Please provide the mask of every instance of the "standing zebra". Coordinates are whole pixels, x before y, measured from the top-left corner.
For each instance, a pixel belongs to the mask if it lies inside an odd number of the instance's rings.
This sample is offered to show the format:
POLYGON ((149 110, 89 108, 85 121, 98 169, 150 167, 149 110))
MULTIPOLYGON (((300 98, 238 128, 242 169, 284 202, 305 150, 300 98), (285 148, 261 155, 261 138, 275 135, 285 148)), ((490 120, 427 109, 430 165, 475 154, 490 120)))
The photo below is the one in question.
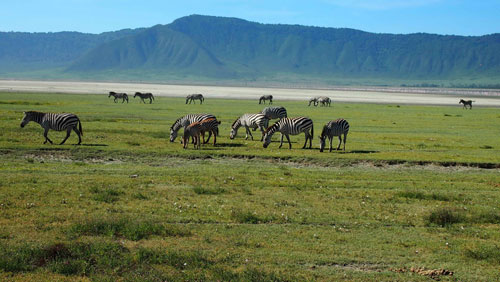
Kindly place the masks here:
POLYGON ((183 147, 185 150, 188 146, 189 142, 189 138, 193 138, 193 143, 195 148, 199 149, 201 145, 200 135, 202 131, 202 128, 200 122, 194 122, 189 125, 184 129, 183 136, 183 147))
POLYGON ((283 144, 283 136, 286 136, 289 144, 290 150, 292 147, 290 140, 289 135, 297 135, 304 132, 306 138, 304 144, 303 149, 306 148, 307 141, 309 140, 309 148, 312 148, 312 140, 314 132, 313 124, 312 120, 306 117, 298 117, 296 118, 284 118, 278 121, 273 125, 271 126, 265 131, 263 148, 267 148, 271 141, 272 135, 278 131, 281 133, 281 142, 279 148, 281 148, 283 144))
POLYGON ((204 98, 202 94, 191 94, 186 97, 186 104, 188 104, 188 100, 190 105, 192 101, 194 103, 196 102, 193 100, 199 100, 200 102, 200 104, 202 104, 204 100, 204 98))
POLYGON ((81 137, 83 134, 81 123, 79 119, 76 115, 67 113, 58 114, 54 113, 45 113, 34 111, 24 112, 24 116, 20 126, 22 128, 31 121, 38 122, 43 129, 44 127, 44 134, 45 140, 44 145, 49 141, 52 145, 53 143, 48 137, 48 132, 50 128, 57 131, 62 131, 66 130, 67 134, 63 141, 59 144, 62 145, 69 137, 72 130, 74 130, 78 136, 79 140, 77 145, 81 145, 81 137))
POLYGON ((330 146, 329 152, 333 151, 332 150, 332 141, 334 136, 338 136, 339 140, 339 144, 336 150, 339 150, 342 143, 341 135, 344 135, 343 141, 344 143, 343 149, 345 152, 345 147, 347 135, 349 130, 349 123, 345 119, 339 118, 341 119, 334 120, 327 123, 323 128, 322 132, 320 136, 320 152, 323 152, 325 146, 325 142, 327 137, 329 138, 330 146))
MULTIPOLYGON (((170 142, 174 142, 177 137, 177 133, 180 128, 183 127, 184 129, 189 125, 195 122, 198 122, 208 118, 215 118, 215 116, 210 114, 189 114, 187 115, 182 117, 176 120, 173 124, 170 129, 170 142)), ((210 131, 207 143, 210 138, 211 134, 211 132, 210 131)))
POLYGON ((150 105, 154 99, 154 97, 152 93, 146 93, 136 92, 134 96, 134 100, 136 96, 139 96, 140 97, 142 102, 145 103, 144 99, 149 99, 150 101, 150 105))
POLYGON ((117 99, 122 99, 122 103, 124 103, 126 99, 127 103, 129 102, 128 95, 125 93, 121 93, 111 92, 113 91, 109 92, 108 98, 112 96, 114 97, 114 102, 117 103, 117 99))
POLYGON ((468 105, 470 110, 472 107, 472 102, 475 102, 471 100, 465 100, 461 99, 459 102, 460 105, 462 103, 463 104, 463 108, 466 109, 467 109, 467 107, 468 105))
POLYGON ((318 99, 318 103, 322 106, 327 106, 327 104, 330 108, 331 104, 331 99, 328 97, 322 96, 324 97, 319 97, 318 99))
POLYGON ((267 107, 262 110, 261 113, 268 117, 270 119, 282 118, 286 118, 287 116, 287 112, 285 108, 281 106, 276 106, 278 107, 267 107))
POLYGON ((268 100, 269 100, 269 104, 272 104, 273 96, 271 95, 264 95, 262 96, 261 96, 259 100, 259 104, 264 103, 265 105, 265 101, 268 100))
MULTIPOLYGON (((208 118, 199 122, 201 127, 201 133, 203 137, 203 141, 205 138, 205 132, 209 132, 209 134, 213 134, 214 138, 214 147, 216 144, 216 137, 218 134, 218 127, 221 123, 221 121, 219 121, 214 118, 208 118)), ((205 143, 204 144, 208 143, 208 139, 205 143)))
POLYGON ((311 106, 311 102, 315 107, 318 105, 318 101, 319 97, 312 97, 314 98, 310 98, 308 106, 311 106))
POLYGON ((261 141, 263 140, 264 132, 268 126, 269 120, 264 114, 245 114, 240 117, 234 121, 231 127, 230 139, 234 139, 236 137, 238 129, 242 126, 244 126, 246 130, 246 135, 245 140, 247 140, 249 135, 253 141, 253 137, 251 133, 250 128, 256 130, 258 127, 262 133, 261 141))

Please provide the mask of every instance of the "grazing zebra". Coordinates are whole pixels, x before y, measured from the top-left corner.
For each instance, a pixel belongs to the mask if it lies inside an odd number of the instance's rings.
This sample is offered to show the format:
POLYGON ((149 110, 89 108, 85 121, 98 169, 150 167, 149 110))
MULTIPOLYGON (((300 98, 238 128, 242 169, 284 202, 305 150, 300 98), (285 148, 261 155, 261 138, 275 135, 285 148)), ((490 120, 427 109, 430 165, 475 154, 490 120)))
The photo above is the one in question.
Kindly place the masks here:
POLYGON ((245 140, 247 140, 249 135, 253 141, 253 137, 251 133, 250 128, 254 130, 258 128, 261 130, 262 134, 261 141, 263 140, 264 132, 268 126, 269 120, 264 114, 258 114, 245 114, 240 117, 234 121, 231 127, 230 139, 234 139, 236 137, 238 129, 242 126, 244 126, 246 130, 246 135, 245 140))
MULTIPOLYGON (((208 118, 199 122, 201 127, 201 133, 203 137, 203 141, 205 138, 205 132, 209 132, 209 134, 213 134, 214 138, 214 147, 216 144, 216 137, 218 134, 218 127, 221 123, 221 121, 218 121, 214 118, 208 118)), ((207 141, 203 143, 205 144, 208 143, 208 139, 207 141)))
POLYGON ((259 104, 264 103, 265 105, 265 101, 268 100, 269 100, 269 104, 272 104, 273 96, 271 95, 264 95, 262 96, 261 96, 259 100, 259 104))
POLYGON ((193 140, 194 148, 195 148, 199 149, 201 145, 200 135, 202 131, 202 128, 200 122, 194 122, 187 126, 184 131, 183 136, 183 148, 185 149, 187 148, 189 143, 189 139, 192 138, 193 140))
POLYGON ((67 113, 58 114, 56 113, 45 113, 34 111, 24 112, 24 116, 20 126, 22 128, 31 121, 38 122, 43 129, 44 127, 44 134, 45 140, 44 145, 49 141, 52 145, 53 143, 48 137, 48 132, 50 128, 57 131, 62 131, 66 130, 67 134, 63 141, 59 144, 62 146, 69 137, 72 130, 74 130, 78 136, 79 141, 77 145, 81 145, 81 137, 83 134, 81 123, 79 119, 76 115, 67 113))
POLYGON ((270 119, 282 118, 286 118, 287 116, 287 112, 285 108, 281 106, 277 106, 279 107, 267 107, 262 110, 261 113, 268 117, 270 119))
POLYGON ((473 108, 472 107, 472 102, 475 102, 471 100, 465 100, 461 99, 459 102, 460 105, 462 103, 463 104, 463 108, 466 109, 468 108, 465 106, 469 106, 469 109, 473 108))
POLYGON ((326 97, 322 96, 324 97, 319 97, 318 99, 318 103, 322 106, 327 106, 327 104, 330 108, 331 104, 331 99, 328 97, 326 97))
MULTIPOLYGON (((215 118, 215 116, 210 114, 189 114, 187 115, 182 117, 176 120, 173 124, 170 129, 170 142, 174 142, 177 137, 177 133, 180 128, 183 127, 184 129, 189 125, 195 122, 198 122, 208 118, 215 118)), ((209 136, 207 142, 208 142, 212 133, 210 131, 209 136)))
POLYGON ((318 105, 318 101, 319 97, 314 97, 310 99, 309 102, 308 106, 312 106, 311 105, 312 102, 314 106, 317 106, 318 105))
POLYGON ((145 103, 144 99, 149 99, 150 101, 150 105, 154 99, 154 97, 152 93, 146 93, 136 92, 134 96, 134 99, 137 95, 138 96, 140 97, 142 102, 145 103))
POLYGON ((339 118, 341 119, 334 120, 327 123, 323 128, 321 135, 319 136, 320 140, 320 152, 323 152, 325 146, 326 138, 329 137, 330 147, 329 151, 332 152, 332 141, 334 136, 338 136, 339 140, 339 144, 338 145, 337 150, 339 150, 342 143, 341 135, 344 135, 343 141, 344 143, 343 149, 345 152, 345 147, 347 135, 349 130, 349 123, 345 119, 339 118))
POLYGON ((306 138, 304 144, 303 149, 306 148, 307 141, 309 140, 309 148, 313 147, 312 146, 312 141, 314 128, 313 127, 313 121, 306 117, 299 117, 295 118, 284 118, 278 121, 273 125, 271 126, 265 131, 263 148, 266 148, 271 143, 271 139, 272 135, 278 131, 281 133, 281 142, 279 148, 281 148, 283 144, 283 136, 286 136, 289 144, 290 150, 292 146, 290 140, 289 135, 297 135, 304 132, 306 138))
POLYGON ((117 103, 117 99, 122 99, 122 103, 124 103, 126 99, 127 103, 129 102, 128 95, 125 93, 119 93, 113 92, 109 92, 108 98, 112 96, 114 97, 114 102, 117 103))
POLYGON ((202 94, 191 94, 186 97, 186 104, 188 104, 188 100, 190 105, 192 101, 194 103, 196 102, 193 100, 200 100, 200 104, 202 104, 204 100, 204 98, 202 94))

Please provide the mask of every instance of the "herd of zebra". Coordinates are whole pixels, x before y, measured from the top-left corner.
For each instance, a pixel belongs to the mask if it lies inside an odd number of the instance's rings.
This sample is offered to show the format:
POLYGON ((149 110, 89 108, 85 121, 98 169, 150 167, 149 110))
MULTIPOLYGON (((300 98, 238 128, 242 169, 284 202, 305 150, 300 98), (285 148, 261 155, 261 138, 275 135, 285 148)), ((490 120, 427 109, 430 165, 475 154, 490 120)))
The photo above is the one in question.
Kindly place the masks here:
MULTIPOLYGON (((129 102, 128 95, 125 93, 117 93, 112 91, 110 92, 109 93, 108 98, 110 97, 114 97, 114 102, 117 103, 117 100, 122 99, 122 103, 126 102, 125 101, 129 102)), ((154 99, 154 97, 152 93, 146 93, 136 92, 134 96, 132 97, 140 97, 142 102, 145 103, 144 99, 149 99, 150 103, 151 104, 154 99)))
MULTIPOLYGON (((290 150, 292 147, 289 135, 297 135, 301 133, 305 134, 306 139, 302 148, 305 149, 309 140, 309 149, 312 149, 312 141, 314 133, 313 122, 310 118, 304 117, 288 118, 287 112, 284 107, 279 106, 277 107, 266 107, 260 113, 252 114, 244 114, 233 122, 231 126, 230 139, 234 139, 240 127, 245 127, 246 132, 245 141, 250 137, 253 141, 253 136, 250 129, 254 131, 258 129, 262 132, 260 141, 263 141, 263 147, 267 148, 271 142, 271 138, 275 133, 280 132, 281 136, 279 149, 283 144, 283 138, 286 137, 290 150), (269 121, 273 119, 280 119, 272 125, 269 127, 269 121)), ((188 114, 176 120, 170 128, 170 142, 174 142, 178 135, 178 131, 184 127, 184 132, 182 140, 183 146, 186 149, 191 138, 195 148, 200 148, 202 143, 208 143, 212 134, 214 137, 214 146, 216 143, 216 137, 219 131, 218 127, 221 122, 217 120, 215 116, 211 114, 188 114), (207 140, 205 140, 205 133, 209 134, 207 140)), ((320 153, 324 150, 327 138, 329 139, 330 153, 333 149, 332 144, 333 137, 338 135, 339 141, 337 149, 338 151, 343 141, 344 144, 343 148, 344 152, 347 135, 349 130, 349 124, 344 118, 331 121, 324 126, 320 136, 320 153)))

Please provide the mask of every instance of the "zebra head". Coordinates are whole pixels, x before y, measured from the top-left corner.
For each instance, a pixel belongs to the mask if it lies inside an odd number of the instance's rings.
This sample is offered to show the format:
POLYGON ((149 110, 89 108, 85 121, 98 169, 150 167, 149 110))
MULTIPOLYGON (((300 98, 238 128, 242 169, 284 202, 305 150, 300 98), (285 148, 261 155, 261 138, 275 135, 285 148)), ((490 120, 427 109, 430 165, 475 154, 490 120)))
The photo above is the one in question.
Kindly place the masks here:
POLYGON ((108 98, 115 95, 117 93, 113 92, 109 92, 108 98))
POLYGON ((323 152, 326 142, 326 135, 321 135, 323 136, 319 136, 320 142, 320 152, 323 152))
POLYGON ((170 130, 170 142, 174 142, 177 137, 178 134, 177 131, 175 131, 172 127, 170 130))
POLYGON ((31 118, 31 112, 23 112, 24 116, 20 125, 21 129, 22 128, 28 124, 32 119, 31 118))
POLYGON ((231 140, 235 138, 237 134, 237 132, 240 126, 241 126, 241 122, 239 117, 235 122, 234 121, 231 127, 230 138, 231 140))
POLYGON ((271 142, 271 140, 272 134, 271 134, 267 132, 264 134, 263 141, 264 139, 263 148, 267 148, 271 142))

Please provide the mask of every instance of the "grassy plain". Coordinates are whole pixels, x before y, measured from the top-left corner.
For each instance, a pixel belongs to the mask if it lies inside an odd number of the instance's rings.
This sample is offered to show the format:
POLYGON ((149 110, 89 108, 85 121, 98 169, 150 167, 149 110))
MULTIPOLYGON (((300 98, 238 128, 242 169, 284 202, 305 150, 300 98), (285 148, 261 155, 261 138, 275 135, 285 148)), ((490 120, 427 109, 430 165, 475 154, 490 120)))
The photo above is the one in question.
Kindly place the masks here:
MULTIPOLYGON (((104 95, 0 93, 0 227, 0 280, 145 281, 207 280, 244 281, 364 280, 379 281, 429 281, 424 270, 451 270, 454 275, 440 275, 439 279, 454 281, 499 281, 498 264, 500 260, 500 173, 500 112, 494 108, 463 109, 459 106, 445 107, 335 103, 331 108, 315 108, 298 101, 274 102, 286 107, 290 116, 310 116, 315 124, 315 137, 327 121, 340 117, 347 119, 351 125, 346 152, 319 153, 317 136, 312 150, 301 150, 305 136, 292 136, 293 150, 279 149, 275 142, 263 150, 257 130, 254 141, 243 139, 244 129, 234 141, 228 138, 230 125, 240 114, 262 110, 256 101, 236 100, 208 100, 202 105, 185 105, 183 99, 158 97, 154 104, 141 104, 132 98, 129 104, 114 103, 104 95), (169 126, 184 113, 214 113, 222 122, 218 146, 206 145, 200 150, 183 150, 181 144, 168 142, 169 126), (77 140, 73 134, 64 146, 43 145, 42 129, 35 123, 21 129, 19 124, 24 110, 77 113, 83 124, 83 146, 72 146, 77 140)), ((49 131, 50 138, 56 142, 63 139, 64 133, 49 131)))

